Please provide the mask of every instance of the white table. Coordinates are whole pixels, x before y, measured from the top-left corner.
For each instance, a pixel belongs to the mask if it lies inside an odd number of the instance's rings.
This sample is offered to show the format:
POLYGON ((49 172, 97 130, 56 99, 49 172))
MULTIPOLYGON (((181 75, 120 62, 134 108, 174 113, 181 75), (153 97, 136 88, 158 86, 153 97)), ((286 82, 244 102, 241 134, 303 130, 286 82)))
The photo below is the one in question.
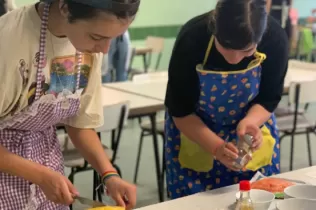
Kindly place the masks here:
MULTIPOLYGON (((122 82, 106 84, 105 86, 111 88, 129 93, 135 94, 141 96, 163 101, 165 97, 167 86, 167 75, 163 76, 155 76, 160 73, 148 73, 148 79, 133 81, 122 82)), ((284 81, 284 92, 287 92, 291 82, 302 82, 307 81, 316 80, 316 70, 310 69, 300 68, 294 67, 290 67, 284 81)))
POLYGON ((130 110, 129 117, 131 118, 136 117, 140 115, 144 115, 158 112, 159 111, 164 110, 164 104, 162 101, 149 98, 122 91, 113 89, 112 88, 102 87, 102 102, 103 106, 113 105, 114 104, 124 101, 130 101, 130 110))
POLYGON ((106 84, 105 86, 109 88, 111 88, 133 94, 141 96, 158 100, 163 101, 164 101, 166 92, 167 84, 167 80, 157 80, 159 81, 151 80, 153 81, 144 82, 146 81, 140 82, 135 82, 131 81, 114 83, 106 84))
POLYGON ((297 68, 289 68, 287 74, 285 78, 284 85, 285 88, 289 88, 291 82, 300 82, 316 80, 316 66, 314 70, 301 69, 297 68))
MULTIPOLYGON (((136 210, 160 210, 164 209, 177 210, 217 210, 215 209, 222 210, 227 209, 227 207, 234 203, 235 199, 235 194, 238 190, 238 185, 231 186, 214 190, 189 196, 182 198, 141 208, 136 210)), ((316 173, 316 166, 307 168, 278 175, 278 177, 302 181, 307 182, 305 183, 316 185, 316 178, 309 177, 307 174, 310 173, 316 173)))

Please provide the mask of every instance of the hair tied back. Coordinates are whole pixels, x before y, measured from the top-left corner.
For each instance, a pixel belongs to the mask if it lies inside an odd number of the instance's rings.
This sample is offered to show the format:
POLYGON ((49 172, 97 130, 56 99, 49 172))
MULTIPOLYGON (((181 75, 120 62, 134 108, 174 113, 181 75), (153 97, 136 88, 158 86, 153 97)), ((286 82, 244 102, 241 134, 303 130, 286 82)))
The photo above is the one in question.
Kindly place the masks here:
MULTIPOLYGON (((123 11, 127 12, 131 11, 137 11, 140 4, 140 0, 135 0, 135 1, 131 3, 127 3, 119 2, 115 0, 71 0, 71 1, 83 4, 88 5, 95 8, 99 9, 103 9, 117 11, 123 11)), ((56 0, 40 0, 41 2, 50 3, 54 2, 56 0)))

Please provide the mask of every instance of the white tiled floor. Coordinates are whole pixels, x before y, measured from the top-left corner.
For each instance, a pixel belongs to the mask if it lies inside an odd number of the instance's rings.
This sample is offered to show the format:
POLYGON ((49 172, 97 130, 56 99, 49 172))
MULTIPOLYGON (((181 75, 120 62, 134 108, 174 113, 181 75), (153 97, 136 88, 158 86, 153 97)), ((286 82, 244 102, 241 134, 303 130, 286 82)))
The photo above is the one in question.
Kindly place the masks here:
MULTIPOLYGON (((138 189, 138 207, 156 203, 158 202, 156 181, 154 160, 152 142, 152 137, 146 137, 147 139, 143 145, 143 150, 139 174, 138 189)), ((136 158, 140 132, 138 125, 138 120, 130 121, 128 127, 124 130, 119 150, 119 158, 117 162, 122 171, 124 179, 132 182, 134 174, 134 170, 136 158)), ((295 145, 294 168, 297 169, 309 166, 308 165, 306 143, 306 139, 305 135, 301 135, 295 137, 295 145)), ((82 196, 92 197, 92 172, 84 172, 75 176, 75 184, 82 196)), ((290 150, 289 145, 290 138, 285 138, 282 142, 281 146, 282 150, 281 159, 281 166, 282 172, 288 171, 289 163, 289 154, 290 150)), ((310 115, 312 118, 316 119, 316 106, 312 106, 308 109, 311 110, 310 115)), ((311 135, 312 145, 312 151, 315 151, 316 144, 315 139, 315 135, 311 135)), ((106 134, 102 137, 103 143, 109 142, 108 140, 110 136, 106 134)), ((316 163, 316 156, 313 157, 314 163, 316 163)), ((81 209, 77 205, 74 209, 81 209)), ((161 141, 160 142, 160 146, 162 146, 161 141)))

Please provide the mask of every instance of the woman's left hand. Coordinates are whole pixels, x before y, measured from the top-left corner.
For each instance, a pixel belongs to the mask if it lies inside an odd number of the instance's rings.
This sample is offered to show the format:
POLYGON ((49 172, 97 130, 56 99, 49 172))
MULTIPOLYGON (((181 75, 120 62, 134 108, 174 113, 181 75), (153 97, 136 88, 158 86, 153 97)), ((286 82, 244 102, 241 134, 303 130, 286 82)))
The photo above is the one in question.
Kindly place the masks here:
POLYGON ((244 135, 248 134, 254 137, 253 138, 252 148, 254 151, 259 149, 261 147, 263 139, 261 130, 256 124, 249 120, 245 119, 241 120, 238 125, 237 128, 237 135, 242 138, 244 135))
POLYGON ((134 208, 136 204, 136 186, 129 183, 117 176, 113 176, 113 177, 108 178, 105 183, 107 190, 108 195, 117 203, 117 205, 121 206, 126 208, 126 210, 130 210, 134 208))

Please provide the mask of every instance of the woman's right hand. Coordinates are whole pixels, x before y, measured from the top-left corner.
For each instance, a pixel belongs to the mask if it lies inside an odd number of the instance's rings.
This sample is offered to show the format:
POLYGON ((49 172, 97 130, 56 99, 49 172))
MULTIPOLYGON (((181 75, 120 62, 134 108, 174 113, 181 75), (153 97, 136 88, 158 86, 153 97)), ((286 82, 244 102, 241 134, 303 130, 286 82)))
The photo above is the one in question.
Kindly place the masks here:
POLYGON ((223 143, 216 149, 215 154, 216 160, 218 160, 219 161, 229 169, 235 171, 240 171, 240 169, 236 168, 234 164, 236 159, 238 158, 238 150, 235 146, 235 145, 231 143, 227 143, 223 141, 223 143))
POLYGON ((41 182, 38 184, 46 196, 47 199, 55 203, 69 206, 71 204, 74 202, 74 197, 79 195, 78 191, 77 191, 73 185, 68 179, 68 178, 59 173, 54 171, 50 169, 47 169, 42 175, 41 182))

